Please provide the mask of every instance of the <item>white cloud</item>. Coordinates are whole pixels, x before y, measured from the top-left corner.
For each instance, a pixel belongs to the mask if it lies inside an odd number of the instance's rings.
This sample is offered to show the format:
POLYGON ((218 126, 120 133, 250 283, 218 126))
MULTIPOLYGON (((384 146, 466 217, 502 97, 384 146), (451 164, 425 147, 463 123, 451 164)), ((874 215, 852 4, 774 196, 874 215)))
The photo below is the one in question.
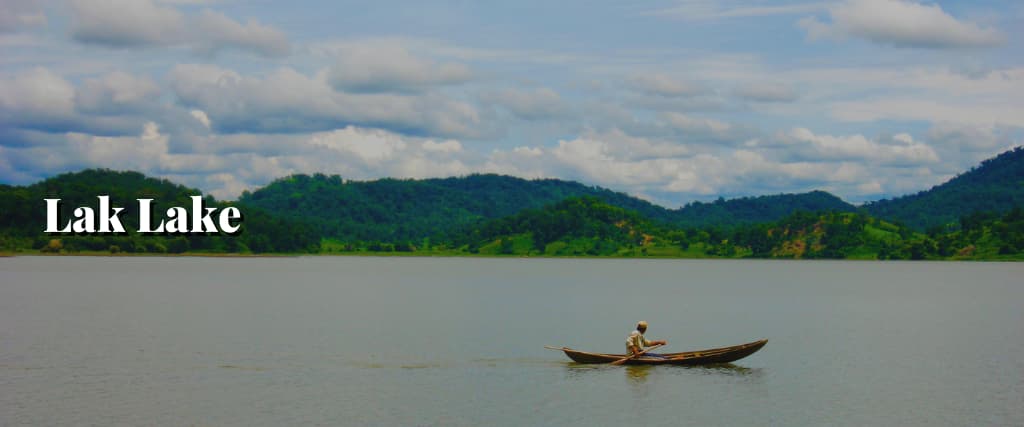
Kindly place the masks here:
POLYGON ((935 145, 954 150, 961 153, 970 152, 980 152, 986 154, 990 154, 995 151, 1004 151, 1024 142, 1024 127, 1016 127, 989 125, 969 125, 947 122, 935 123, 928 131, 927 138, 935 145))
POLYGON ((472 72, 464 65, 457 63, 439 63, 412 55, 402 44, 390 42, 378 42, 374 43, 345 45, 337 50, 337 62, 329 69, 328 80, 334 88, 350 92, 365 93, 398 92, 420 92, 435 86, 458 84, 468 82, 472 77, 472 72))
POLYGON ((185 17, 174 8, 161 6, 146 0, 72 0, 72 34, 75 39, 84 42, 120 47, 143 45, 173 44, 181 41, 185 35, 185 17))
POLYGON ((201 36, 195 42, 198 49, 209 54, 213 54, 222 49, 231 47, 243 50, 249 50, 270 57, 288 55, 290 47, 286 36, 280 30, 251 19, 244 25, 234 21, 222 14, 205 9, 196 20, 195 26, 201 36))
POLYGON ((320 146, 350 155, 356 156, 368 164, 375 165, 385 160, 393 158, 397 152, 403 151, 407 148, 407 144, 400 135, 378 130, 364 130, 349 126, 343 129, 313 135, 310 143, 315 146, 320 146))
POLYGON ((351 125, 388 128, 404 134, 463 137, 479 135, 481 121, 474 106, 438 94, 348 93, 335 91, 328 83, 326 70, 309 77, 290 68, 281 68, 262 76, 243 76, 234 71, 208 65, 183 64, 175 67, 169 75, 171 87, 185 106, 203 110, 217 129, 223 132, 304 132, 336 129, 351 125))
MULTIPOLYGON (((838 191, 845 195, 860 195, 856 187, 871 177, 871 170, 859 163, 840 161, 789 161, 774 159, 754 150, 744 150, 691 153, 681 152, 669 157, 653 157, 635 156, 615 144, 605 135, 589 135, 570 140, 561 140, 556 147, 520 147, 512 151, 498 151, 492 154, 484 170, 530 177, 559 177, 594 183, 632 194, 647 194, 671 205, 709 196, 770 194, 785 191, 808 191, 814 189, 838 191)), ((646 146, 658 146, 655 142, 647 141, 646 146)))
POLYGON ((841 122, 862 123, 869 125, 878 121, 892 120, 937 123, 947 122, 973 126, 1011 126, 1024 127, 1024 116, 1016 113, 1024 108, 1024 68, 1018 67, 990 69, 982 75, 968 75, 946 66, 916 66, 912 67, 876 67, 812 68, 787 71, 774 76, 780 79, 784 77, 800 82, 801 95, 798 101, 790 104, 758 104, 757 109, 761 111, 771 107, 773 113, 794 116, 806 115, 808 111, 821 112, 841 122))
POLYGON ((436 142, 432 140, 427 140, 423 142, 422 148, 428 152, 451 153, 455 153, 463 151, 463 145, 457 140, 450 139, 440 142, 436 142))
POLYGON ((750 137, 750 130, 725 122, 709 118, 691 116, 680 113, 671 112, 662 114, 660 117, 671 131, 671 135, 695 143, 703 144, 712 143, 727 143, 727 145, 737 145, 750 137))
POLYGON ((157 4, 150 0, 72 0, 72 35, 77 41, 119 48, 154 46, 186 46, 206 54, 212 54, 225 49, 248 51, 265 56, 284 56, 291 50, 286 36, 279 30, 252 20, 243 25, 217 12, 205 10, 198 16, 185 15, 176 8, 157 4))
MULTIPOLYGON (((96 78, 86 79, 77 87, 64 77, 47 68, 37 67, 11 75, 0 75, 0 129, 13 131, 36 130, 50 133, 77 132, 99 135, 132 135, 147 119, 146 114, 165 114, 156 111, 162 108, 155 102, 160 89, 149 79, 115 71, 96 78)), ((18 144, 9 137, 0 140, 0 144, 18 144)))
MULTIPOLYGON (((0 109, 6 115, 39 120, 67 118, 74 112, 75 87, 61 76, 44 67, 37 67, 18 74, 0 79, 0 109)), ((18 120, 3 120, 10 125, 18 120)))
POLYGON ((540 88, 535 90, 523 90, 509 89, 486 93, 480 97, 483 101, 500 105, 518 117, 525 120, 537 120, 558 118, 568 114, 568 107, 557 92, 547 88, 540 88))
POLYGON ((160 95, 161 90, 153 80, 147 77, 140 77, 116 70, 101 77, 88 79, 79 86, 75 96, 75 104, 79 110, 89 112, 111 113, 122 112, 126 109, 139 108, 145 103, 151 102, 160 95))
POLYGON ((201 123, 205 128, 210 129, 212 128, 212 124, 208 116, 203 110, 194 109, 189 112, 191 116, 201 123))
POLYGON ((831 23, 823 23, 812 17, 803 18, 798 25, 806 30, 809 39, 855 37, 865 39, 875 43, 900 47, 933 48, 973 48, 997 46, 1003 43, 1004 37, 997 29, 980 26, 976 23, 960 21, 948 14, 937 4, 930 5, 911 0, 847 0, 829 8, 831 23))
POLYGON ((785 145, 790 156, 806 160, 829 161, 866 161, 886 165, 917 165, 939 162, 939 156, 929 145, 915 141, 909 134, 901 133, 887 138, 869 139, 861 135, 840 136, 818 135, 805 128, 795 128, 786 134, 780 136, 780 141, 785 145))

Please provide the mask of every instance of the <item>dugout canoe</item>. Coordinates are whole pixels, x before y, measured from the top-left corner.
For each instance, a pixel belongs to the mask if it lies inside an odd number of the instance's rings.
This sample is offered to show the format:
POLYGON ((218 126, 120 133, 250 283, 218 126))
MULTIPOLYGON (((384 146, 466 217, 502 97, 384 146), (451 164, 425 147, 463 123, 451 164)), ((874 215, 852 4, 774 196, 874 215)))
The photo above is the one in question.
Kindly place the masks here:
MULTIPOLYGON (((632 365, 670 365, 691 366, 728 363, 744 358, 760 350, 769 341, 765 339, 749 343, 728 347, 676 353, 660 353, 664 358, 642 356, 626 361, 625 364, 632 365)), ((569 358, 578 363, 585 364, 596 364, 609 363, 625 358, 626 354, 609 354, 585 352, 563 347, 557 349, 563 351, 569 358)))

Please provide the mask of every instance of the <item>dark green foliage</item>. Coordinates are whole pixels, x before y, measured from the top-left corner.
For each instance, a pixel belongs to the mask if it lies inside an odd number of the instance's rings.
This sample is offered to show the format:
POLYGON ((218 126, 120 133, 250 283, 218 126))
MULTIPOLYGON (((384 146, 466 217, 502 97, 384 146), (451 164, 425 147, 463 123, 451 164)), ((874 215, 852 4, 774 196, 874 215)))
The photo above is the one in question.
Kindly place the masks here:
POLYGON ((932 227, 944 227, 955 226, 959 218, 978 212, 1006 213, 1014 207, 1024 205, 1024 147, 1018 147, 985 161, 979 166, 927 191, 889 200, 882 200, 867 204, 863 207, 872 215, 877 217, 901 222, 917 230, 927 230, 932 227))
POLYGON ((862 213, 835 212, 821 213, 797 212, 775 223, 759 224, 741 228, 734 232, 730 240, 731 245, 748 248, 754 257, 830 258, 841 259, 850 257, 857 251, 873 240, 866 232, 866 226, 876 221, 862 213))
POLYGON ((570 198, 541 209, 527 209, 515 215, 489 222, 467 234, 455 239, 456 245, 495 241, 501 241, 502 253, 511 253, 511 235, 528 233, 532 235, 534 249, 539 253, 544 253, 549 244, 559 241, 568 243, 578 239, 587 239, 591 241, 585 251, 590 251, 594 254, 607 254, 616 252, 620 246, 639 244, 643 239, 644 230, 653 228, 650 221, 641 217, 638 213, 607 204, 595 197, 570 198))
POLYGON ((414 180, 383 179, 372 181, 344 181, 339 176, 311 175, 297 175, 280 179, 252 193, 244 193, 240 199, 241 203, 262 208, 276 215, 298 219, 314 224, 321 235, 347 241, 372 240, 395 242, 427 239, 444 240, 487 220, 515 214, 524 209, 535 209, 573 197, 594 196, 611 204, 637 210, 656 220, 667 221, 671 216, 671 211, 638 199, 608 190, 560 180, 531 180, 495 175, 473 175, 457 178, 414 180))
POLYGON ((753 197, 748 197, 726 200, 721 198, 711 203, 694 202, 676 211, 672 223, 683 227, 706 227, 710 226, 731 228, 736 226, 774 221, 796 212, 812 212, 825 211, 852 212, 856 208, 828 192, 821 191, 813 191, 808 193, 798 194, 787 194, 753 197))
POLYGON ((298 175, 280 179, 252 193, 244 193, 239 202, 265 209, 276 215, 298 219, 313 224, 322 236, 348 241, 380 240, 393 242, 431 238, 441 241, 460 235, 486 221, 515 214, 524 209, 535 209, 573 197, 593 197, 610 205, 637 212, 656 223, 677 226, 702 227, 711 225, 721 227, 775 220, 798 210, 853 210, 852 206, 825 192, 745 198, 711 203, 695 203, 676 210, 670 210, 624 194, 601 188, 556 179, 530 180, 489 174, 439 179, 411 180, 383 179, 372 181, 344 181, 338 176, 298 175))

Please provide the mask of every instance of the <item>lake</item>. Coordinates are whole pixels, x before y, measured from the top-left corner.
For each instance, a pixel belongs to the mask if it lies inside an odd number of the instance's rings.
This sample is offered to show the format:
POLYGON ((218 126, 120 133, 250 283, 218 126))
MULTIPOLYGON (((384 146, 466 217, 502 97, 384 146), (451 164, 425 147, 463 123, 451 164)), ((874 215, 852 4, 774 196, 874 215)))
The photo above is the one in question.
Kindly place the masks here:
POLYGON ((0 425, 156 425, 179 426, 382 425, 405 426, 552 425, 777 425, 781 426, 862 425, 1024 425, 1024 263, 978 263, 685 260, 312 257, 282 258, 0 257, 0 425), (669 340, 666 353, 724 346, 768 338, 762 351, 730 365, 711 367, 621 367, 577 365, 543 345, 622 353, 626 335, 640 319, 649 321, 648 338, 669 340))

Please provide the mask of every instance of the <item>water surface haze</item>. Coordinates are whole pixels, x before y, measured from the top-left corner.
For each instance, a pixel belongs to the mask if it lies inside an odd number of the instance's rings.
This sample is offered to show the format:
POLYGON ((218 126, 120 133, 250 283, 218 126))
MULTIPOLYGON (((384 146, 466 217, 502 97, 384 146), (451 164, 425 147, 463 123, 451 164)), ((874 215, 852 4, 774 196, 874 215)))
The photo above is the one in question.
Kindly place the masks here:
POLYGON ((453 258, 298 257, 293 258, 19 257, 0 259, 0 425, 213 425, 218 426, 359 425, 561 425, 746 425, 815 426, 824 425, 1024 425, 1024 266, 1013 263, 991 263, 453 258), (729 365, 702 367, 576 365, 547 345, 621 354, 629 330, 641 319, 649 321, 648 338, 669 340, 666 353, 724 346, 768 338, 762 351, 729 365))

